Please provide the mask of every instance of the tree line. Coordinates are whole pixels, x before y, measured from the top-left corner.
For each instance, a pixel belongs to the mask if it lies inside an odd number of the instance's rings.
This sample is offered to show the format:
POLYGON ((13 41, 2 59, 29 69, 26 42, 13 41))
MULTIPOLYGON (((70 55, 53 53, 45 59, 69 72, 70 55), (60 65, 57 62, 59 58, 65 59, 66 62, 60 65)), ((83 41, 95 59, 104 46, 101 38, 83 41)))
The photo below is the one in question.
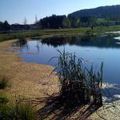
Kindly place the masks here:
POLYGON ((71 16, 67 15, 69 16, 61 15, 62 16, 55 15, 54 15, 47 17, 43 18, 38 21, 37 21, 33 24, 30 25, 26 24, 20 25, 22 24, 14 24, 10 25, 7 21, 3 22, 0 22, 0 31, 4 32, 9 31, 23 30, 40 29, 55 29, 68 28, 72 28, 87 27, 91 27, 93 28, 95 26, 107 26, 116 25, 120 25, 120 19, 106 18, 100 18, 88 16, 78 17, 78 18, 71 16))
POLYGON ((41 29, 50 28, 56 29, 61 28, 74 28, 85 27, 100 26, 107 26, 116 25, 120 25, 120 19, 118 20, 119 19, 107 18, 100 18, 89 16, 78 17, 78 18, 70 16, 64 16, 66 15, 59 16, 53 15, 49 17, 46 17, 42 19, 36 23, 36 26, 38 26, 38 28, 43 28, 41 29))
POLYGON ((55 15, 53 15, 49 17, 46 17, 42 19, 36 23, 36 26, 43 29, 48 28, 49 29, 50 28, 54 29, 65 28, 76 28, 82 26, 90 26, 91 22, 92 19, 89 17, 76 18, 63 15, 59 16, 55 15))

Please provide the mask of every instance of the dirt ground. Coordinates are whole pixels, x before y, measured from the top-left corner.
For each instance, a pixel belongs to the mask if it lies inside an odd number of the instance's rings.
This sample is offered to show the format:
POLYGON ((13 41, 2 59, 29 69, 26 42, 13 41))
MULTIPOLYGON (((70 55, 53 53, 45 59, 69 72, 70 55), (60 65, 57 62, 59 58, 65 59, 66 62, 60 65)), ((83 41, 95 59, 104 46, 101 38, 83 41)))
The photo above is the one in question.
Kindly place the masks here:
POLYGON ((9 87, 4 91, 8 94, 13 97, 14 96, 20 96, 28 98, 34 98, 43 97, 47 95, 45 94, 51 94, 58 91, 58 81, 57 77, 53 72, 52 74, 53 67, 45 65, 36 64, 30 63, 26 63, 21 60, 18 56, 19 53, 16 53, 16 50, 14 50, 19 48, 15 48, 11 49, 12 42, 15 42, 13 41, 8 41, 6 42, 1 42, 0 45, 0 75, 3 76, 7 77, 7 78, 9 81, 9 87))
MULTIPOLYGON (((55 73, 51 74, 53 67, 45 65, 36 64, 23 62, 18 56, 20 55, 16 51, 17 48, 11 49, 11 46, 14 41, 14 40, 11 41, 1 42, 0 45, 0 74, 1 76, 5 76, 8 80, 9 81, 9 85, 4 91, 0 91, 0 93, 4 93, 8 95, 11 100, 14 100, 14 98, 18 97, 18 96, 31 99, 38 99, 54 93, 57 93, 59 90, 59 84, 57 76, 56 77, 55 73)), ((120 120, 120 101, 118 101, 113 103, 104 105, 104 106, 99 109, 90 116, 89 119, 96 120, 120 120)), ((71 119, 72 120, 72 118, 77 115, 72 115, 71 119)), ((79 112, 75 113, 77 114, 79 112)))

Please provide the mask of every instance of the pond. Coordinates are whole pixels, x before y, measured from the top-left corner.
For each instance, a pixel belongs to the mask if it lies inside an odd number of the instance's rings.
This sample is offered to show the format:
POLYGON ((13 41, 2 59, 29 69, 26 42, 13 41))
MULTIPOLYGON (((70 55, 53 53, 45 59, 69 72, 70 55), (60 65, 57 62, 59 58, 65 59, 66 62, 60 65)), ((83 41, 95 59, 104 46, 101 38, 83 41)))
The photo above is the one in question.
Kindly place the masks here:
MULTIPOLYGON (((24 61, 29 62, 44 64, 46 64, 54 66, 57 64, 57 58, 50 59, 53 57, 55 57, 59 55, 58 52, 58 50, 62 51, 65 49, 66 52, 75 53, 78 58, 83 58, 85 62, 85 66, 86 64, 89 68, 92 65, 94 65, 94 69, 97 70, 100 68, 100 65, 102 61, 104 64, 104 70, 103 68, 104 74, 104 82, 109 84, 109 88, 112 92, 111 91, 112 97, 113 98, 119 98, 120 96, 120 90, 118 90, 120 85, 120 42, 119 37, 113 37, 105 35, 106 36, 95 37, 89 38, 85 37, 85 38, 78 36, 71 37, 59 36, 42 39, 31 39, 26 42, 28 43, 23 44, 19 50, 20 54, 24 61), (114 90, 114 88, 117 88, 117 90, 114 90)), ((108 88, 106 88, 104 89, 108 89, 108 88)))

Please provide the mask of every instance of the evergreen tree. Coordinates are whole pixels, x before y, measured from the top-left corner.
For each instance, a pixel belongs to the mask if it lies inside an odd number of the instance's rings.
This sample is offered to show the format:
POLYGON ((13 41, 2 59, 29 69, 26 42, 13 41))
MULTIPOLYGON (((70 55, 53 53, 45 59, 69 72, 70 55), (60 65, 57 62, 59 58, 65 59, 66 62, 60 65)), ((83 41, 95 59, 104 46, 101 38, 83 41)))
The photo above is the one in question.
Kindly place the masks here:
POLYGON ((10 30, 10 26, 8 22, 6 20, 3 25, 3 29, 6 31, 9 31, 10 30))

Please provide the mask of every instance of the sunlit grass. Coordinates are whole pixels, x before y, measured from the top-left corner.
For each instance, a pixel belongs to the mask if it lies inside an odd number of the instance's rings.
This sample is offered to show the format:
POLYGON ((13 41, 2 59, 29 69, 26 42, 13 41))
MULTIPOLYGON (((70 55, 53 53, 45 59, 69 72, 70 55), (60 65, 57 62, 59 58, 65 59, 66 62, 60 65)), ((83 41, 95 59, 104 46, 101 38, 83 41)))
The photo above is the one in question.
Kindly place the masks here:
POLYGON ((0 120, 35 120, 35 112, 31 104, 27 103, 17 103, 14 105, 4 104, 0 104, 0 120))
MULTIPOLYGON (((37 37, 37 36, 41 38, 48 37, 52 35, 79 35, 77 34, 82 35, 84 35, 85 32, 89 30, 91 30, 91 28, 89 27, 80 27, 82 28, 78 28, 62 29, 53 29, 37 30, 32 30, 24 31, 20 31, 9 33, 2 34, 1 32, 0 37, 0 41, 8 40, 12 39, 16 39, 21 37, 25 38, 26 37, 37 37)), ((113 31, 120 31, 120 26, 100 26, 98 27, 94 27, 94 30, 93 28, 92 32, 97 35, 102 34, 106 32, 113 31)))

